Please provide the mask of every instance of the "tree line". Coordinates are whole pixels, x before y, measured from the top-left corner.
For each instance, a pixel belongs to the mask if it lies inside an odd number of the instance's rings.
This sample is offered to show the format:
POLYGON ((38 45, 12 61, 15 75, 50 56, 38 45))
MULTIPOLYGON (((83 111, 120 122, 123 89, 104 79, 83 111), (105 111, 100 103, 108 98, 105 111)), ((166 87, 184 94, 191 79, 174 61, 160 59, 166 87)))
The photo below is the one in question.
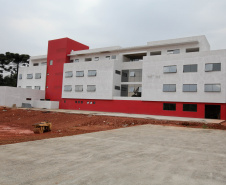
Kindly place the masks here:
POLYGON ((10 75, 3 78, 3 77, 0 73, 0 86, 8 86, 17 87, 18 72, 19 64, 22 63, 28 63, 28 58, 29 60, 30 56, 26 54, 21 54, 15 53, 7 52, 4 54, 0 54, 0 67, 4 70, 10 72, 11 70, 11 74, 10 75), (11 69, 13 68, 7 68, 6 65, 9 65, 10 62, 12 62, 16 64, 16 69, 14 70, 11 69))

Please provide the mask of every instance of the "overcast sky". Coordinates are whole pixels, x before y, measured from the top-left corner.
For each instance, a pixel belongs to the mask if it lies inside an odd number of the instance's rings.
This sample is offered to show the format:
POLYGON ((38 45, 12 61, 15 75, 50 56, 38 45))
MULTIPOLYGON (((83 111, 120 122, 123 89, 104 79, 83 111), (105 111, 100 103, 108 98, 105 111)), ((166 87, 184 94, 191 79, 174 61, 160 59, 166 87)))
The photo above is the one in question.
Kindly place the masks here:
POLYGON ((200 35, 205 35, 209 41, 212 49, 226 49, 226 0, 63 0, 0 0, 0 53, 13 52, 28 54, 33 56, 38 55, 47 54, 48 40, 67 37, 87 45, 91 48, 95 48, 111 46, 123 46, 121 47, 144 45, 148 42, 152 41, 176 38, 200 35))

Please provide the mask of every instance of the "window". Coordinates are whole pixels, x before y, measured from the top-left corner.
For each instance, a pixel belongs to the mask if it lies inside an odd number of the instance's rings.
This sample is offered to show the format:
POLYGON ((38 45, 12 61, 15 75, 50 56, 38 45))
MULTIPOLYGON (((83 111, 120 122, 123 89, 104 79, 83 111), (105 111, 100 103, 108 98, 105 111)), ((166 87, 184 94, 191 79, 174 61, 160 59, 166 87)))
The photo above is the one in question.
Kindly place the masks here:
POLYGON ((168 110, 175 111, 176 109, 176 104, 170 103, 163 103, 163 110, 168 110))
POLYGON ((73 91, 72 90, 72 86, 70 85, 65 85, 64 87, 64 91, 67 92, 73 91))
POLYGON ((87 92, 95 92, 96 90, 96 85, 87 85, 87 92))
POLYGON ((112 59, 116 59, 116 55, 112 55, 111 58, 112 59))
POLYGON ((163 92, 176 92, 176 84, 163 84, 163 92))
POLYGON ((27 74, 27 79, 33 79, 33 74, 27 74))
POLYGON ((92 61, 92 58, 85 58, 85 61, 92 61))
POLYGON ((115 70, 115 73, 119 75, 121 75, 121 71, 117 70, 115 70))
POLYGON ((221 84, 205 84, 205 92, 221 92, 221 84))
POLYGON ((95 104, 95 101, 92 103, 95 104))
POLYGON ((110 60, 110 56, 105 56, 107 57, 105 58, 110 60))
POLYGON ((197 92, 197 84, 183 84, 183 92, 197 92))
POLYGON ((72 71, 69 71, 65 72, 65 77, 68 78, 72 77, 73 76, 73 72, 72 71))
POLYGON ((138 92, 142 92, 142 87, 138 87, 138 92))
POLYGON ((41 79, 41 73, 35 73, 35 79, 41 79))
POLYGON ((83 90, 83 85, 75 85, 75 92, 82 92, 83 90))
POLYGON ((151 57, 152 56, 161 55, 161 51, 152 51, 154 52, 150 52, 151 57))
POLYGON ((209 64, 205 64, 205 70, 206 72, 215 71, 221 71, 221 63, 207 63, 209 64))
POLYGON ((73 63, 73 60, 70 60, 70 63, 73 63))
POLYGON ((171 66, 164 66, 163 70, 165 74, 166 73, 176 73, 177 71, 177 66, 175 65, 171 66))
POLYGON ((95 61, 99 61, 99 57, 95 57, 94 61, 95 59, 95 61))
POLYGON ((89 101, 87 101, 87 104, 89 104, 89 101))
POLYGON ((183 104, 183 111, 196 112, 197 112, 197 104, 183 104))
POLYGON ((96 70, 88 70, 88 76, 96 76, 97 74, 96 70))
POLYGON ((22 74, 19 74, 19 79, 22 79, 22 74))
POLYGON ((77 101, 74 102, 77 103, 77 101))
POLYGON ((47 62, 43 62, 42 61, 41 66, 47 65, 47 62))
POLYGON ((26 100, 33 100, 30 98, 26 98, 26 100))
POLYGON ((84 71, 76 71, 76 77, 83 77, 84 75, 84 71))
POLYGON ((33 63, 33 66, 39 66, 39 63, 33 63))
POLYGON ((74 59, 75 64, 77 62, 79 62, 79 59, 74 59))
POLYGON ((120 90, 120 86, 115 86, 115 90, 120 90))
POLYGON ((32 86, 26 86, 27 89, 32 89, 32 86))
POLYGON ((130 72, 130 77, 135 77, 135 72, 133 71, 130 72))
POLYGON ((81 104, 83 104, 83 101, 81 101, 81 104))
POLYGON ((53 65, 53 60, 50 60, 50 65, 53 65))
POLYGON ((129 70, 122 70, 121 82, 142 82, 142 69, 131 69, 129 70))
POLYGON ((199 65, 195 64, 191 64, 189 65, 183 65, 183 70, 184 74, 186 72, 197 72, 197 66, 199 65))
POLYGON ((186 51, 186 53, 197 52, 199 52, 199 48, 187 48, 186 51))
POLYGON ((39 86, 35 86, 36 91, 37 90, 40 90, 41 87, 39 86))
POLYGON ((176 49, 172 50, 167 50, 167 54, 179 54, 180 53, 180 49, 176 49))

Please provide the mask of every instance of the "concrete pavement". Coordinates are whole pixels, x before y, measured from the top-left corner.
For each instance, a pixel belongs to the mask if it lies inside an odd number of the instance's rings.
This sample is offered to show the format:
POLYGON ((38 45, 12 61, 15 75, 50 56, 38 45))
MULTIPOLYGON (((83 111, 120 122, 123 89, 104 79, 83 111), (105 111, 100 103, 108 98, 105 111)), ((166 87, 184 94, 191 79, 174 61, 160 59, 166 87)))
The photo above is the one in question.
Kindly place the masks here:
POLYGON ((88 184, 101 185, 123 185, 130 184, 153 185, 175 185, 179 184, 188 185, 196 185, 200 184, 211 185, 226 185, 226 131, 175 127, 168 127, 151 125, 138 126, 94 133, 35 141, 0 146, 0 185, 25 185, 29 184, 36 185, 51 185, 55 184, 66 185, 84 185, 88 184))

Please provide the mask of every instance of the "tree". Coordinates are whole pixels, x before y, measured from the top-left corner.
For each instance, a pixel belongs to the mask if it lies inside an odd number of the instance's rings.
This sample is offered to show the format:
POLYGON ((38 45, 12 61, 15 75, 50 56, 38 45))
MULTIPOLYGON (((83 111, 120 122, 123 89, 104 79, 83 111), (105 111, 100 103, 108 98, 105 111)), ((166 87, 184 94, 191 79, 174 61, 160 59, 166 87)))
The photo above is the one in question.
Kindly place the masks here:
MULTIPOLYGON (((7 52, 4 54, 0 54, 0 67, 9 64, 11 62, 15 63, 17 66, 15 73, 15 75, 11 74, 11 76, 7 78, 5 76, 4 81, 9 83, 11 84, 15 84, 13 86, 17 87, 18 71, 20 62, 21 63, 28 63, 28 58, 29 60, 30 56, 26 54, 21 54, 21 55, 17 53, 13 53, 7 52), (15 81, 16 78, 16 83, 15 81), (9 79, 10 78, 12 79, 9 79)), ((9 84, 4 84, 7 85, 9 84)))

